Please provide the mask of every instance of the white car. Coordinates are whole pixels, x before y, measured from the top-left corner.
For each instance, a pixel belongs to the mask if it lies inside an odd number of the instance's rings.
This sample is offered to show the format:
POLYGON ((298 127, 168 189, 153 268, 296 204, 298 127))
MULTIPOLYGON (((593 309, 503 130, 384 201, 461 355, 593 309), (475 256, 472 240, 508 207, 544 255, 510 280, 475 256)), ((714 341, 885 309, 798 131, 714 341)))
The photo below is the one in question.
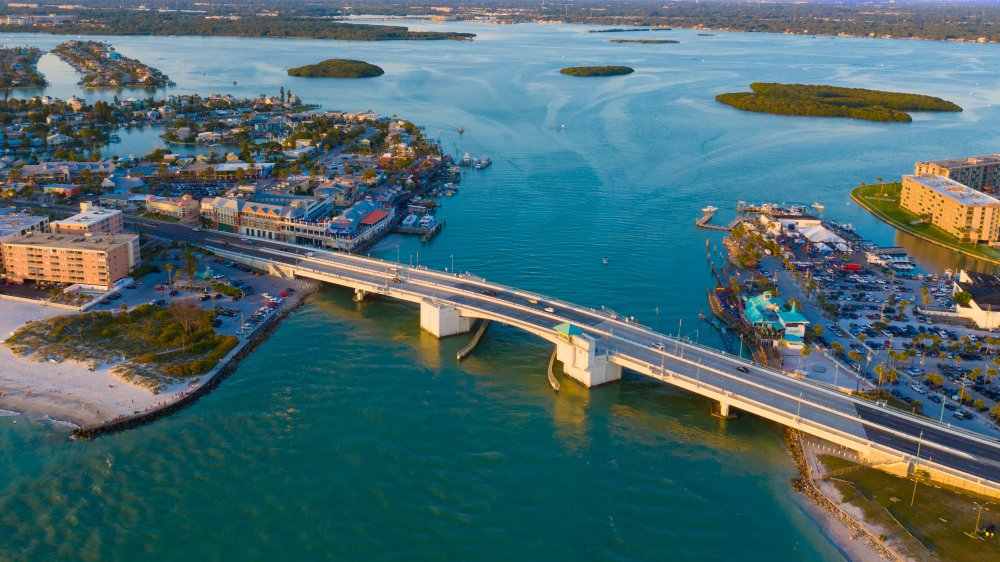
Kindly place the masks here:
POLYGON ((553 313, 555 312, 554 308, 550 307, 546 307, 545 309, 544 307, 544 311, 549 313, 553 313))
POLYGON ((306 252, 303 254, 307 257, 315 257, 315 254, 312 252, 306 252))

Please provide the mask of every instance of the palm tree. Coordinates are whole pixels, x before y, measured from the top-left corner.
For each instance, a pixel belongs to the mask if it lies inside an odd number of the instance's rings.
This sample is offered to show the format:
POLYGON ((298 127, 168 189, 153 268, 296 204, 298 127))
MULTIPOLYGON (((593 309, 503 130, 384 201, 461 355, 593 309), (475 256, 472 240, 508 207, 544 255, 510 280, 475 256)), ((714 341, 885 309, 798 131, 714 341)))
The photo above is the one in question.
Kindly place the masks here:
POLYGON ((168 286, 172 286, 172 273, 174 269, 174 265, 171 263, 167 263, 165 266, 168 275, 167 282, 168 286))

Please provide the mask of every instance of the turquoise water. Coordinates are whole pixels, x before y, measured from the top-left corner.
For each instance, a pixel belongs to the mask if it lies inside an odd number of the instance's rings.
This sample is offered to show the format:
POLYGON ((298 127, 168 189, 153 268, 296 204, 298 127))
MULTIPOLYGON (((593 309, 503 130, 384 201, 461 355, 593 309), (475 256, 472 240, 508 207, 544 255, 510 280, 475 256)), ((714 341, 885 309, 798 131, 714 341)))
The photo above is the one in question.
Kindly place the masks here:
MULTIPOLYGON (((837 560, 841 557, 793 501, 787 481, 794 471, 775 425, 750 417, 725 424, 709 416, 707 401, 637 378, 590 391, 569 383, 553 395, 544 372, 550 349, 530 336, 495 325, 470 360, 454 363, 461 338, 439 342, 419 332, 417 311, 406 304, 379 301, 356 306, 345 291, 330 288, 290 319, 214 393, 171 419, 88 443, 69 443, 59 428, 0 417, 0 558, 335 559, 663 559, 837 560)), ((721 343, 697 317, 709 282, 704 243, 721 239, 692 227, 701 207, 712 203, 726 222, 738 200, 823 202, 826 216, 846 220, 879 243, 907 245, 928 271, 956 264, 948 256, 906 239, 848 203, 848 190, 859 182, 909 172, 914 160, 996 152, 1000 86, 996 46, 721 33, 712 38, 674 30, 677 45, 616 45, 582 27, 441 25, 434 28, 471 29, 481 35, 474 43, 374 43, 206 38, 112 38, 117 49, 165 71, 183 92, 275 93, 281 85, 328 108, 396 113, 421 125, 450 152, 492 156, 492 168, 466 174, 460 195, 445 201, 446 230, 430 244, 392 237, 374 249, 382 257, 462 270, 593 306, 608 306, 666 331, 681 331, 715 346, 721 343), (916 91, 945 97, 967 108, 963 114, 919 115, 908 125, 778 117, 738 112, 713 102, 713 95, 758 81, 815 82, 916 91), (317 81, 285 77, 283 69, 332 57, 357 58, 381 65, 388 74, 373 80, 317 81), (609 79, 578 79, 557 74, 562 66, 605 63, 633 65, 636 74, 609 79)), ((69 67, 47 56, 42 65, 55 96, 111 97, 111 93, 79 92, 69 67)), ((155 134, 125 137, 119 151, 141 153, 156 143, 155 134)), ((52 47, 60 38, 39 36, 0 37, 10 43, 52 47)))

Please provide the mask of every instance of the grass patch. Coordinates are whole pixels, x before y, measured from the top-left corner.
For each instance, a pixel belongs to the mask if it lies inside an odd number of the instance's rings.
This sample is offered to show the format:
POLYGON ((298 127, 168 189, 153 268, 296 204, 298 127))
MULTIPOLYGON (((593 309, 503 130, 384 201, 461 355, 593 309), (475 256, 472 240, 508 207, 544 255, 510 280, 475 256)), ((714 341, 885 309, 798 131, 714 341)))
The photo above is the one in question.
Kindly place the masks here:
POLYGON ((177 301, 169 307, 140 306, 130 312, 115 313, 103 311, 77 315, 67 315, 26 323, 4 342, 16 355, 43 361, 53 357, 59 360, 74 360, 96 366, 121 361, 112 371, 125 380, 149 388, 156 394, 166 387, 208 373, 238 342, 237 337, 217 335, 211 325, 215 311, 205 311, 192 302, 177 301))
POLYGON ((155 212, 148 212, 141 215, 145 218, 153 220, 157 220, 163 222, 179 222, 178 218, 174 216, 155 212))
MULTIPOLYGON (((875 469, 863 468, 856 471, 840 475, 830 480, 842 494, 845 502, 856 506, 862 510, 867 520, 891 533, 900 528, 906 530, 897 537, 912 552, 919 553, 921 549, 914 542, 918 542, 944 560, 1000 561, 1000 540, 995 538, 983 540, 973 539, 964 533, 972 532, 975 526, 978 509, 974 503, 991 500, 926 483, 918 484, 914 506, 909 507, 914 485, 912 479, 901 478, 875 469)), ((984 511, 980 524, 1000 523, 1000 504, 994 504, 984 511)), ((823 455, 819 459, 830 471, 855 465, 835 457, 823 455)))
POLYGON ((862 185, 852 190, 851 197, 863 207, 880 219, 903 231, 923 239, 937 243, 968 255, 996 263, 1000 263, 1000 251, 975 244, 959 242, 955 237, 924 221, 920 217, 901 208, 900 204, 901 182, 877 185, 862 185))

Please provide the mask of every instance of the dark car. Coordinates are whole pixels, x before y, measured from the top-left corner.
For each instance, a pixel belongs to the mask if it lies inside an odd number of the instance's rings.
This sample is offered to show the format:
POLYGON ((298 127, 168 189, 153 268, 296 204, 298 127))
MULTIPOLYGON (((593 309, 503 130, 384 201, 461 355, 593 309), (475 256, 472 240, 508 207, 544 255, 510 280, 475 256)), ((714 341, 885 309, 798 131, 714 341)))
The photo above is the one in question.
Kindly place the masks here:
POLYGON ((486 296, 493 297, 497 295, 496 291, 490 289, 482 290, 482 294, 486 296))
POLYGON ((741 365, 737 367, 737 370, 743 373, 749 373, 749 369, 745 366, 741 365))

